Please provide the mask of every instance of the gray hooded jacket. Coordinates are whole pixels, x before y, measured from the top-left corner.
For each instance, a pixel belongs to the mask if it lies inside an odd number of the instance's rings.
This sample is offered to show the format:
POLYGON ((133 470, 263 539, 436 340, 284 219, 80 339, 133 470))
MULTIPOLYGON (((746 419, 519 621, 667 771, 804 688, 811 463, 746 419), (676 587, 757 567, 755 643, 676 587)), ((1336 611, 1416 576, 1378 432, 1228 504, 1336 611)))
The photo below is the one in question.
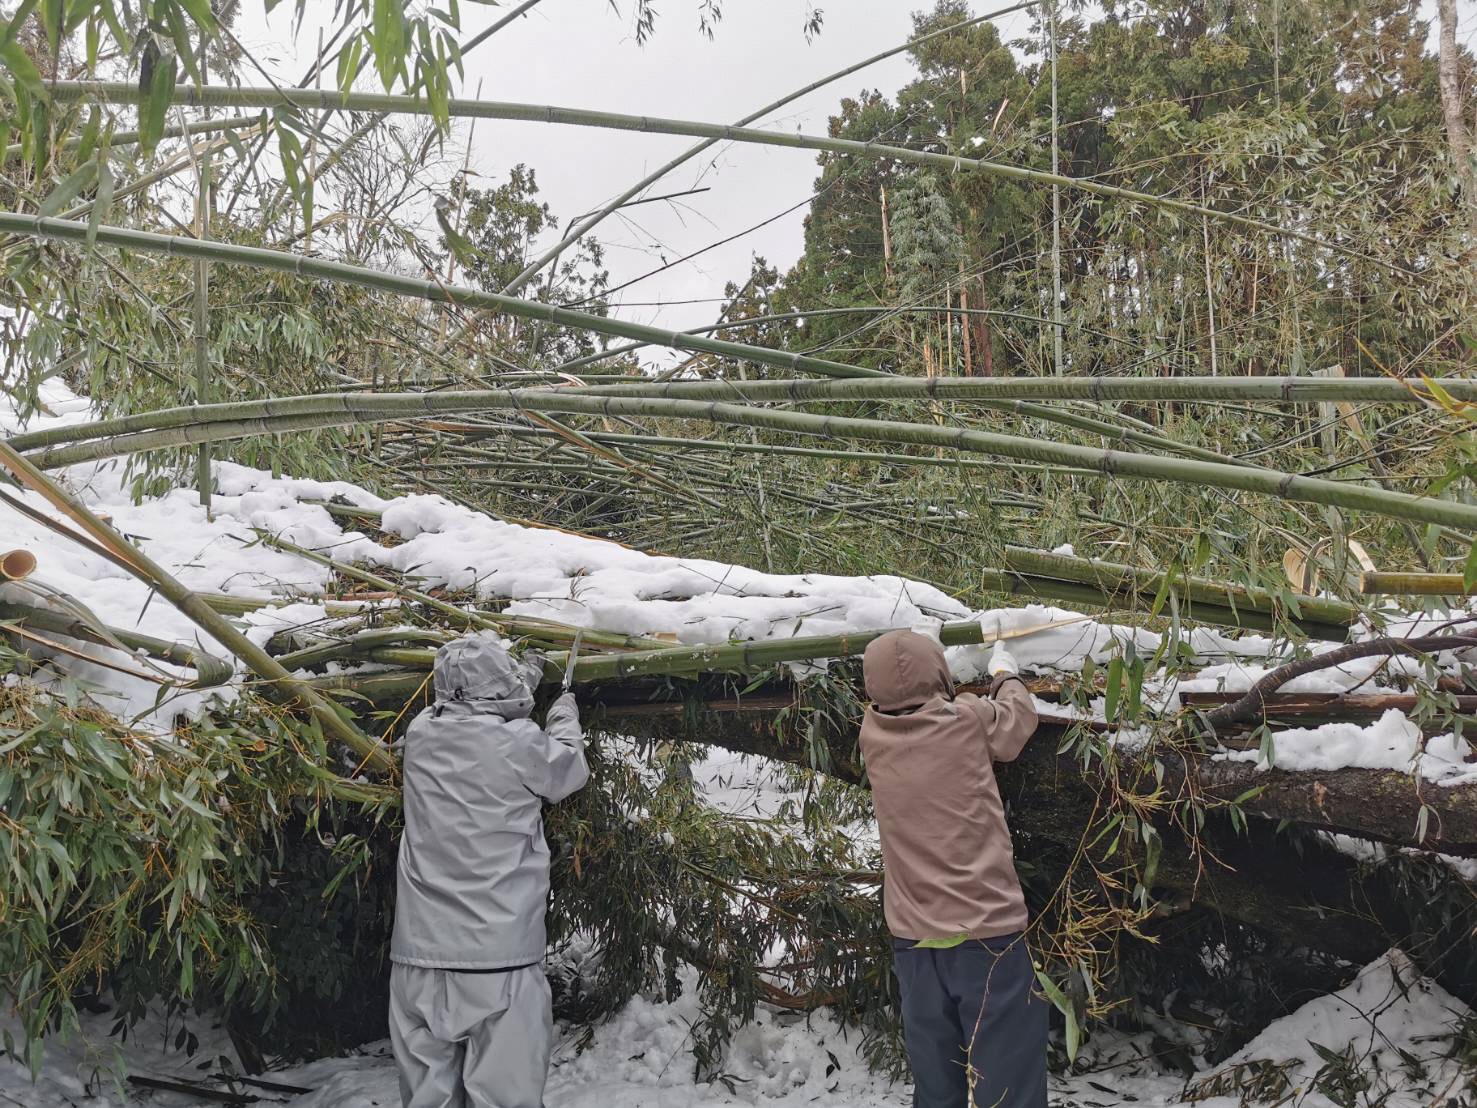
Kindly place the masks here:
POLYGON ((559 801, 582 787, 589 776, 575 699, 566 693, 549 709, 546 729, 528 719, 541 672, 537 663, 515 659, 490 635, 472 635, 447 644, 438 651, 434 668, 435 703, 417 716, 406 732, 404 762, 404 832, 399 850, 396 912, 391 961, 414 966, 462 970, 494 970, 540 962, 546 947, 545 914, 549 888, 549 855, 543 832, 541 803, 559 801))

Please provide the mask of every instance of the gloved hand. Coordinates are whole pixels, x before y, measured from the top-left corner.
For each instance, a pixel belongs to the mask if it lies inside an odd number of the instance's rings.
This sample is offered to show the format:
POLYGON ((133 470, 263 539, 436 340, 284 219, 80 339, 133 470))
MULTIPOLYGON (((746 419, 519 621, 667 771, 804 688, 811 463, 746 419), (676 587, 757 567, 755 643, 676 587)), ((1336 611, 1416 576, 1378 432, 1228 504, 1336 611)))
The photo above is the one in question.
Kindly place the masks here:
POLYGON ((566 690, 552 703, 551 709, 560 709, 570 712, 577 721, 579 717, 578 704, 573 690, 566 690))
POLYGON ((1017 663, 1001 641, 997 641, 994 645, 987 664, 987 670, 991 677, 1012 676, 1018 676, 1019 672, 1017 663))

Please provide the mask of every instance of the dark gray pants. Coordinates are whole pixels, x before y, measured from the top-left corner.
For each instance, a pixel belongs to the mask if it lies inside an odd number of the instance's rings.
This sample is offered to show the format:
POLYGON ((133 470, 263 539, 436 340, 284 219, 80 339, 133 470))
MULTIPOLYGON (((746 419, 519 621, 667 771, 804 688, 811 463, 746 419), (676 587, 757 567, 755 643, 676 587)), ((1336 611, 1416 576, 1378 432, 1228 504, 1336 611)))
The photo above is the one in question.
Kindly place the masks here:
POLYGON ((1035 974, 1024 938, 1019 932, 997 938, 970 940, 948 949, 918 949, 911 940, 894 939, 895 969, 900 982, 905 1039, 915 1081, 914 1108, 1043 1108, 1047 1105, 1046 1049, 1048 1021, 1047 1002, 1035 989, 1035 974))

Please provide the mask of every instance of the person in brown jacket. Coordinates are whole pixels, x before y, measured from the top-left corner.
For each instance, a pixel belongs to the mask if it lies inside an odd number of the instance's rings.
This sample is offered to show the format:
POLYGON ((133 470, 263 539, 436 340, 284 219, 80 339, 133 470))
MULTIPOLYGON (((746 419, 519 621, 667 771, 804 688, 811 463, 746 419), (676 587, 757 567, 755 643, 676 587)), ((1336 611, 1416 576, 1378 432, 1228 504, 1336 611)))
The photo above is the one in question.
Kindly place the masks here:
POLYGON ((940 644, 925 635, 905 630, 886 633, 869 644, 864 655, 864 682, 870 702, 859 734, 879 828, 884 864, 884 912, 894 945, 905 1038, 915 1082, 913 1108, 1046 1108, 1047 1005, 1036 991, 1033 965, 1023 937, 1028 915, 1014 866, 1011 840, 992 763, 1013 761, 1036 730, 1037 715, 1031 696, 1003 655, 988 697, 956 693, 940 644))

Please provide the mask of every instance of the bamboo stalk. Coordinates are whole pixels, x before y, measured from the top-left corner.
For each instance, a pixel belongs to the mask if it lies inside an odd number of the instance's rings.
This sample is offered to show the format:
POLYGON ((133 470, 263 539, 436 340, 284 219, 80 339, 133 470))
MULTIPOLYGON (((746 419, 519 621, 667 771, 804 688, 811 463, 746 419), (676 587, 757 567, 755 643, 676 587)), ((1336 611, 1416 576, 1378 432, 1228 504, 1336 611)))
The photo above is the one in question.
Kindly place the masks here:
POLYGON ((268 608, 277 607, 304 601, 320 604, 330 616, 349 617, 363 615, 372 609, 366 602, 325 600, 317 597, 294 596, 265 599, 261 598, 240 597, 218 593, 203 592, 196 594, 214 610, 225 615, 242 615, 268 608))
MULTIPOLYGON (((1314 693, 1267 693, 1260 698, 1259 709, 1264 716, 1275 718, 1311 718, 1318 721, 1377 719, 1392 708, 1409 714, 1422 706, 1423 697, 1415 694, 1382 692, 1370 694, 1314 693)), ((1187 691, 1179 694, 1181 702, 1185 707, 1217 707, 1237 701, 1244 695, 1239 692, 1187 691)), ((1477 695, 1457 695, 1443 698, 1439 705, 1463 716, 1477 716, 1477 695)))
MULTIPOLYGON (((587 436, 595 442, 692 451, 734 452, 831 459, 882 465, 999 469, 999 462, 980 459, 939 456, 935 454, 903 454, 883 452, 802 447, 760 442, 687 438, 621 433, 587 432, 587 436)), ((460 428, 470 442, 483 436, 543 437, 552 434, 541 429, 500 424, 486 426, 464 425, 460 428)), ((1094 477, 1095 471, 1083 469, 1022 465, 1015 468, 1027 471, 1094 477)), ((440 431, 458 431, 457 426, 437 426, 440 431)))
POLYGON ((37 492, 76 523, 93 540, 110 551, 137 578, 154 589, 194 623, 248 665, 262 680, 263 691, 270 699, 303 709, 318 721, 324 733, 342 741, 381 772, 394 773, 395 763, 383 746, 366 735, 312 687, 302 683, 183 584, 60 487, 7 444, 0 441, 0 462, 23 484, 37 492))
MULTIPOLYGON (((717 672, 747 672, 763 670, 782 663, 846 657, 862 654, 869 642, 892 629, 877 629, 830 636, 806 636, 716 644, 674 646, 629 653, 578 656, 574 664, 573 681, 581 683, 616 680, 637 676, 688 675, 717 672)), ((939 640, 946 646, 984 643, 1000 636, 986 636, 980 623, 973 620, 943 624, 939 640)), ((371 659, 387 664, 422 669, 431 667, 435 651, 391 648, 372 651, 371 659)), ((567 653, 547 656, 544 677, 546 683, 560 683, 564 678, 567 653)))
POLYGON ((101 631, 79 618, 45 608, 13 603, 0 603, 0 621, 14 620, 28 626, 82 641, 117 649, 118 645, 173 665, 193 668, 196 672, 196 679, 188 684, 193 688, 217 687, 228 682, 234 674, 234 668, 230 663, 192 645, 162 639, 126 629, 104 625, 101 631))
MULTIPOLYGON (((183 137, 212 132, 242 129, 254 126, 262 120, 260 115, 198 120, 182 125, 166 126, 161 133, 161 139, 183 137)), ((137 144, 140 140, 140 131, 119 131, 110 136, 109 147, 115 149, 121 146, 137 144)), ((4 155, 6 160, 20 156, 23 151, 22 143, 6 145, 4 155)), ((61 149, 74 148, 81 145, 81 136, 66 139, 61 145, 61 149)))
POLYGON ((334 661, 369 657, 375 652, 388 647, 401 647, 411 643, 431 644, 430 656, 434 658, 435 647, 456 638, 455 633, 438 629, 403 627, 393 627, 362 631, 344 640, 317 643, 301 649, 276 655, 278 662, 287 670, 300 670, 334 661))
MULTIPOLYGON (((412 414, 467 410, 526 409, 605 416, 658 416, 832 438, 926 446, 1092 469, 1107 477, 1225 488, 1265 495, 1284 501, 1322 504, 1469 530, 1477 529, 1477 506, 1262 468, 1116 451, 947 426, 820 415, 731 404, 586 394, 571 390, 494 390, 474 393, 330 394, 214 405, 209 410, 178 408, 90 425, 90 432, 131 421, 153 422, 159 429, 46 451, 36 455, 37 464, 52 467, 142 451, 270 433, 322 418, 322 426, 373 422, 412 414)), ((36 436, 17 436, 16 442, 33 442, 54 432, 41 432, 36 436)), ((67 432, 74 438, 86 433, 74 426, 67 432)))
MULTIPOLYGON (((1114 591, 1091 584, 997 569, 980 570, 980 584, 985 590, 1011 596, 1067 602, 1082 606, 1108 610, 1149 611, 1155 594, 1132 590, 1114 591)), ((1342 624, 1295 618, 1290 615, 1281 618, 1265 611, 1188 600, 1181 611, 1183 617, 1194 623, 1276 633, 1295 627, 1314 640, 1341 642, 1347 638, 1348 627, 1342 624)))
POLYGON ((37 560, 34 554, 22 547, 0 554, 0 581, 17 581, 29 576, 37 567, 37 560))
MULTIPOLYGON (((210 403, 213 394, 209 344, 209 261, 198 257, 193 263, 193 342, 195 389, 195 403, 200 404, 210 403)), ((210 239, 211 229, 213 184, 211 179, 212 161, 209 147, 200 156, 197 177, 197 218, 196 237, 203 241, 210 239)), ((199 444, 196 455, 195 476, 198 499, 209 513, 212 501, 213 476, 211 469, 212 450, 209 444, 199 444)), ((202 79, 205 74, 205 48, 202 42, 199 63, 202 79)))
MULTIPOLYGON (((803 372, 842 377, 889 377, 881 371, 808 356, 673 331, 429 279, 404 277, 359 266, 275 250, 196 240, 189 238, 103 226, 96 229, 96 241, 110 245, 175 256, 243 264, 438 302, 500 310, 507 314, 598 333, 643 340, 677 349, 696 351, 803 372)), ((0 212, 0 232, 80 242, 88 241, 88 224, 18 213, 0 212)))
MULTIPOLYGON (((450 118, 485 118, 699 137, 717 140, 804 149, 933 166, 953 172, 969 170, 1038 185, 1056 185, 1099 196, 1176 211, 1306 243, 1415 278, 1413 271, 1309 233, 1173 198, 998 162, 871 142, 715 124, 698 121, 632 115, 558 106, 450 98, 445 107, 450 118)), ((433 115, 432 106, 423 98, 402 95, 324 90, 182 85, 175 88, 175 102, 191 106, 304 110, 390 112, 420 115, 433 115)), ((47 84, 48 95, 60 102, 88 101, 123 104, 140 104, 145 93, 134 82, 54 81, 47 84)))
MULTIPOLYGON (((1164 587, 1165 573, 1121 564, 1006 545, 1004 553, 1004 568, 1023 573, 1091 584, 1109 592, 1133 591, 1153 597, 1164 587)), ((1170 588, 1188 599, 1234 609, 1269 613, 1282 611, 1291 616, 1283 596, 1264 588, 1233 585, 1180 575, 1176 577, 1170 588)), ((1299 618, 1330 625, 1353 626, 1362 614, 1356 606, 1332 599, 1299 593, 1291 597, 1301 614, 1299 618)))
MULTIPOLYGON (((971 378, 942 376, 931 378, 893 376, 863 381, 823 381, 810 379, 745 381, 723 380, 647 381, 589 386, 576 391, 590 395, 658 397, 702 400, 804 403, 869 400, 1082 400, 1100 402, 1191 402, 1258 401, 1281 405, 1345 401, 1364 404, 1384 403, 1435 406, 1435 401, 1420 381, 1395 378, 1335 378, 1304 376, 1256 376, 1211 378, 1199 376, 1136 377, 1094 377, 1088 376, 971 378)), ((1477 381, 1469 377, 1436 378, 1442 390, 1459 401, 1477 402, 1477 381)))
POLYGON ((1363 572, 1360 577, 1360 593, 1367 595, 1423 596, 1458 596, 1477 595, 1477 587, 1466 587, 1462 574, 1422 573, 1414 572, 1363 572))
MULTIPOLYGON (((1364 403, 1424 404, 1427 396, 1418 386, 1392 379, 1331 379, 1307 377, 1023 378, 957 378, 939 377, 857 381, 796 381, 656 383, 557 390, 560 397, 746 401, 795 403, 868 400, 960 400, 1032 397, 1049 400, 1081 399, 1135 402, 1206 402, 1256 400, 1287 404, 1342 400, 1364 403)), ((21 451, 91 439, 185 425, 198 418, 212 421, 329 412, 378 410, 373 405, 402 405, 401 416, 514 409, 537 403, 522 398, 554 395, 556 390, 521 389, 410 394, 350 392, 160 410, 21 433, 6 440, 21 451), (427 397, 419 406, 407 398, 419 395, 427 397)), ((1477 401, 1477 380, 1446 379, 1441 387, 1459 400, 1477 401)), ((500 426, 488 425, 487 433, 501 432, 500 426)), ((766 443, 752 447, 764 452, 766 443)), ((512 433, 531 434, 526 428, 512 433)))

